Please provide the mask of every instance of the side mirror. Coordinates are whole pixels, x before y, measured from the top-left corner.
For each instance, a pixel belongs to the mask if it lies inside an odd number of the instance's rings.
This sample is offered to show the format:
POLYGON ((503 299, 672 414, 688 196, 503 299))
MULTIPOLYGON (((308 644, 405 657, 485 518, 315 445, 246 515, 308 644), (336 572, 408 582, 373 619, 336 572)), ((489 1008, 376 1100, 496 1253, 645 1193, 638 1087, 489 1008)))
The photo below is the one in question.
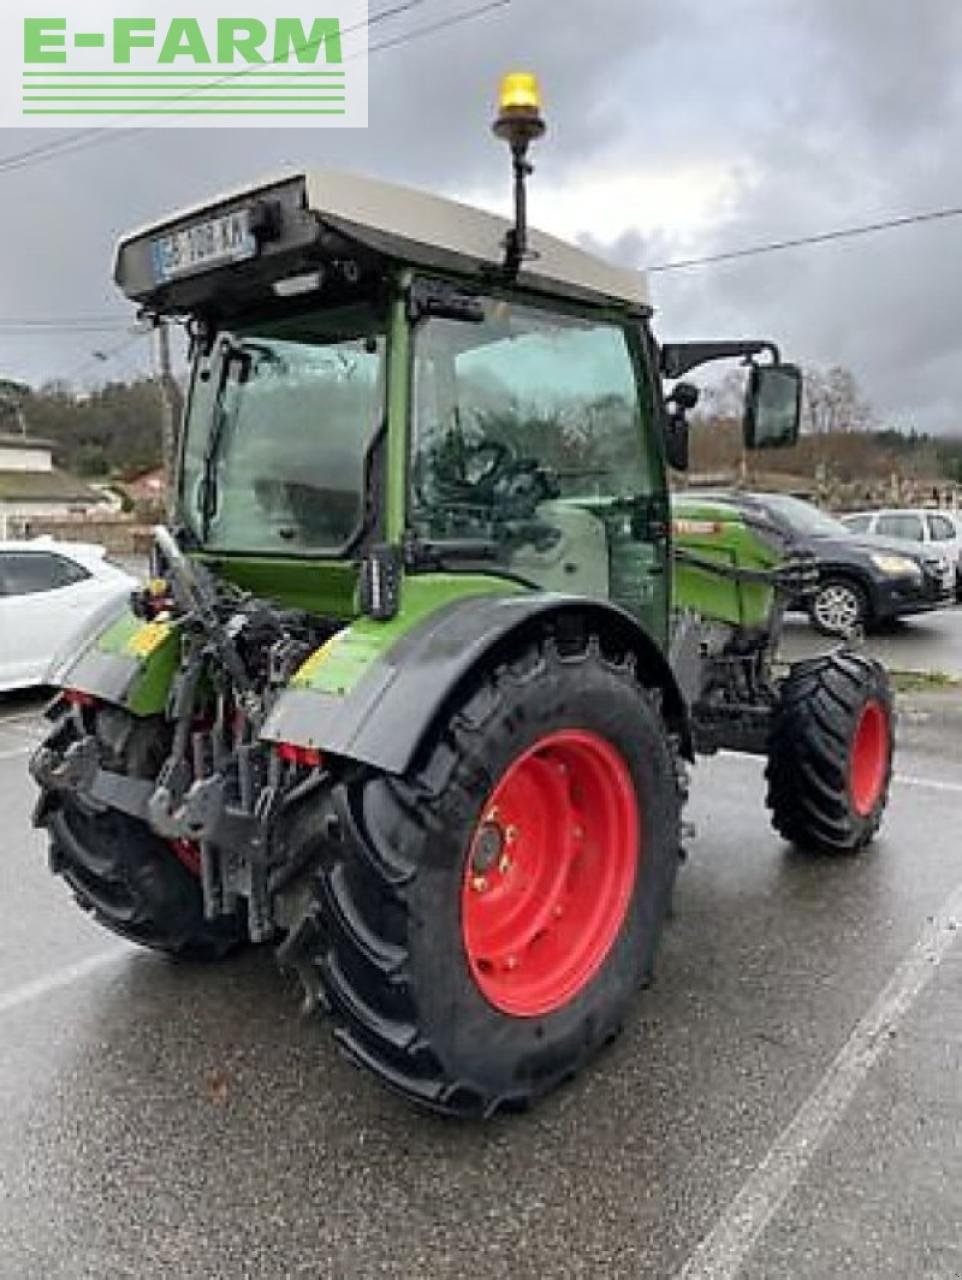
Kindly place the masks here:
POLYGON ((799 367, 790 364, 752 365, 747 388, 743 424, 745 447, 750 450, 789 447, 797 442, 800 430, 802 399, 802 376, 799 367))
POLYGON ((665 449, 667 461, 672 469, 679 471, 687 471, 689 467, 690 441, 690 432, 687 414, 695 408, 700 396, 698 388, 688 382, 679 382, 666 401, 670 411, 665 420, 665 449))

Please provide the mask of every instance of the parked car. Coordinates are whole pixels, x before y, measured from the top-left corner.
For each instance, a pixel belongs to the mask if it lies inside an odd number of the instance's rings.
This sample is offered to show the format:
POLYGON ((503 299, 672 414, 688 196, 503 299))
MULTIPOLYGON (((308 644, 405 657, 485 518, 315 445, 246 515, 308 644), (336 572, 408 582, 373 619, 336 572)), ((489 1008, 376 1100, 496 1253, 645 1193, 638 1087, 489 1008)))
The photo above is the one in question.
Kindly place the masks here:
POLYGON ((962 600, 962 515, 948 511, 919 508, 884 509, 855 513, 841 517, 843 523, 855 533, 874 536, 903 539, 947 555, 954 569, 954 587, 957 599, 962 600))
POLYGON ((816 558, 819 572, 818 589, 808 598, 791 603, 807 612, 814 627, 825 635, 846 635, 860 628, 871 629, 894 619, 944 607, 953 601, 953 571, 946 555, 904 542, 857 534, 813 504, 788 495, 726 491, 713 494, 770 520, 792 539, 799 550, 811 552, 816 558))
POLYGON ((103 546, 57 542, 49 538, 29 541, 0 541, 0 692, 45 684, 54 657, 66 648, 78 644, 91 619, 120 604, 137 584, 133 578, 106 558, 103 546))

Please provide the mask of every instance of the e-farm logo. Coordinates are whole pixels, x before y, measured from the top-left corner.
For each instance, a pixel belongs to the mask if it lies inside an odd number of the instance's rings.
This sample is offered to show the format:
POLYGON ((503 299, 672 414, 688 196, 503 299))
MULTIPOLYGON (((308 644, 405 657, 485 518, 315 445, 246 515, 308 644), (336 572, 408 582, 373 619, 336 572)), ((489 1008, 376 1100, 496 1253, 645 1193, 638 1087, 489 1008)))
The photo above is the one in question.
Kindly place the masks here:
POLYGON ((238 12, 229 0, 192 0, 189 16, 174 16, 140 0, 71 0, 58 15, 56 0, 13 0, 0 17, 0 57, 17 57, 17 63, 0 81, 0 127, 76 127, 155 124, 162 127, 260 126, 363 127, 367 122, 367 0, 318 0, 310 8, 295 0, 272 12, 238 12))

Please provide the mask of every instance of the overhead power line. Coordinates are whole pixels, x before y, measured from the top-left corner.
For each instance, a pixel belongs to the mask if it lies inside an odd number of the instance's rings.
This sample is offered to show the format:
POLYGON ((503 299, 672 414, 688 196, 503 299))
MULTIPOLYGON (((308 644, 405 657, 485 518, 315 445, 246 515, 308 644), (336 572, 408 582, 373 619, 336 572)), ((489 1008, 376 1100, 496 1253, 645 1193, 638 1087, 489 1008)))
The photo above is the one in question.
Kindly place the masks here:
MULTIPOLYGON (((0 174, 32 167, 63 156, 139 135, 147 131, 143 125, 125 128, 92 128, 73 132, 65 137, 48 141, 20 152, 0 157, 0 174)), ((368 56, 422 39, 439 31, 463 24, 510 5, 513 0, 490 0, 490 2, 434 22, 369 47, 367 51, 368 56)), ((359 29, 370 28, 423 5, 430 0, 400 0, 400 2, 360 23, 343 29, 343 36, 359 29)), ((250 67, 229 73, 205 86, 186 91, 173 101, 184 99, 250 74, 250 67)), ((278 65, 281 60, 276 58, 265 62, 265 66, 278 65)))
POLYGON ((703 256, 671 261, 645 268, 651 274, 711 265, 799 248, 865 236, 894 229, 952 219, 962 216, 962 207, 947 207, 941 209, 901 216, 819 233, 763 243, 757 245, 703 256))
MULTIPOLYGON (((705 256, 671 261, 647 267, 647 273, 652 274, 723 263, 803 247, 808 247, 898 229, 962 217, 962 207, 946 207, 941 209, 897 217, 809 235, 775 241, 705 256)), ((15 336, 105 332, 127 330, 130 324, 121 318, 87 316, 77 317, 0 317, 0 336, 15 336)), ((477 13, 509 4, 512 0, 494 0, 477 13)), ((459 19, 451 18, 431 25, 432 31, 451 25, 459 19)))
POLYGON ((130 350, 135 345, 152 335, 153 329, 145 329, 127 337, 124 341, 113 346, 93 353, 61 378, 63 382, 72 383, 83 376, 89 370, 108 363, 130 350))

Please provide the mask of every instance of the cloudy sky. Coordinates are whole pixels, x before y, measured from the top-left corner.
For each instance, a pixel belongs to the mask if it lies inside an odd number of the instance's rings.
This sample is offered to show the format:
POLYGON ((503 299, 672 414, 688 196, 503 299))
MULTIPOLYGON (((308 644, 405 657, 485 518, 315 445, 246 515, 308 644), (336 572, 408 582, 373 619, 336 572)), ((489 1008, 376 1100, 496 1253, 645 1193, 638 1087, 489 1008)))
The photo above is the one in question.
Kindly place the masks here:
MULTIPOLYGON (((508 5, 468 23, 374 54, 370 66, 370 127, 365 131, 154 131, 116 139, 24 167, 4 169, 3 159, 67 134, 0 130, 0 372, 32 381, 71 375, 83 384, 143 368, 149 346, 142 340, 102 361, 126 339, 123 328, 68 336, 15 336, 3 322, 91 315, 122 326, 131 316, 109 281, 112 244, 120 233, 169 209, 286 166, 346 167, 506 209, 507 157, 488 132, 495 86, 503 70, 531 67, 542 79, 551 133, 537 150, 531 215, 545 229, 579 239, 624 264, 641 267, 962 203, 962 5, 956 0, 545 0, 511 0, 508 5)), ((653 276, 659 336, 666 338, 769 336, 802 363, 847 365, 854 371, 882 421, 942 432, 962 429, 962 224, 959 218, 819 247, 653 276)), ((473 8, 482 0, 419 0, 417 7, 371 28, 372 46, 473 8)), ((372 0, 372 17, 390 0, 372 0)))

